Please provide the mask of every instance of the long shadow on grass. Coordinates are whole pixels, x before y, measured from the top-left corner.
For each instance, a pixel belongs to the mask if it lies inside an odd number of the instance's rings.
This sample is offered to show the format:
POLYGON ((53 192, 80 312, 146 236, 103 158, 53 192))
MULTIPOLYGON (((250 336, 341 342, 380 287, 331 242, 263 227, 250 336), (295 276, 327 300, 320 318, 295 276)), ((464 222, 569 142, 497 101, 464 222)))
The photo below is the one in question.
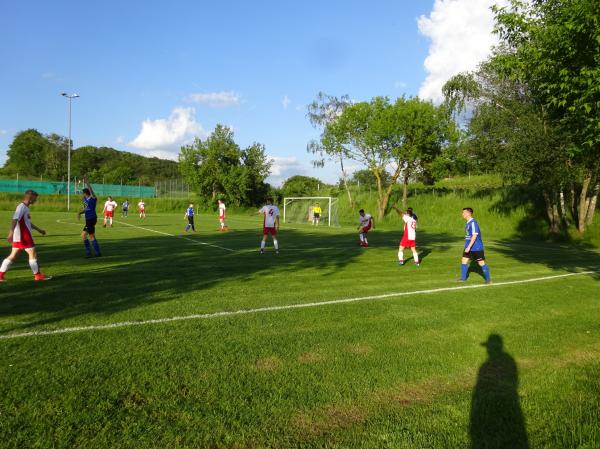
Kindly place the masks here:
POLYGON ((600 253, 592 248, 581 245, 553 244, 540 242, 536 244, 535 242, 520 241, 513 239, 505 239, 495 243, 494 249, 505 256, 523 263, 534 264, 543 264, 554 270, 560 270, 569 272, 590 271, 597 272, 591 276, 595 279, 600 281, 600 253))
POLYGON ((491 334, 483 345, 487 348, 488 358, 479 369, 477 380, 472 397, 470 420, 471 449, 528 449, 529 445, 525 422, 518 394, 518 371, 516 363, 512 356, 504 351, 502 337, 496 334, 491 334))
MULTIPOLYGON (((258 244, 262 236, 260 231, 248 230, 233 231, 226 234, 185 234, 187 240, 147 233, 140 230, 141 237, 121 239, 99 239, 104 254, 101 258, 85 259, 80 239, 75 234, 71 245, 45 245, 41 238, 38 247, 40 260, 46 273, 52 274, 52 264, 68 264, 71 270, 46 283, 38 283, 19 281, 2 285, 2 296, 0 300, 0 316, 12 316, 16 322, 4 328, 0 333, 7 333, 87 315, 100 316, 135 308, 140 305, 181 299, 181 294, 202 291, 218 285, 227 288, 230 282, 255 281, 264 275, 269 277, 265 285, 274 285, 281 291, 286 290, 286 280, 304 270, 317 269, 315 276, 327 276, 339 272, 362 256, 365 251, 389 250, 393 261, 400 236, 399 232, 378 230, 370 235, 371 248, 363 249, 358 246, 357 234, 352 232, 333 234, 306 233, 299 230, 285 229, 280 233, 281 254, 275 255, 271 250, 263 255, 258 255, 258 244), (235 249, 231 251, 200 244, 200 242, 235 249), (28 315, 23 323, 18 323, 20 315, 28 315)), ((210 296, 205 296, 208 304, 207 312, 213 310, 218 298, 218 310, 235 310, 248 306, 233 294, 218 295, 218 291, 214 288, 210 296)), ((446 251, 458 237, 444 234, 422 235, 422 242, 435 251, 446 251)), ((22 255, 15 267, 26 265, 26 260, 22 255)), ((298 288, 294 283, 288 288, 298 288)), ((111 235, 108 229, 104 235, 111 235)), ((10 271, 7 276, 10 282, 10 271)))

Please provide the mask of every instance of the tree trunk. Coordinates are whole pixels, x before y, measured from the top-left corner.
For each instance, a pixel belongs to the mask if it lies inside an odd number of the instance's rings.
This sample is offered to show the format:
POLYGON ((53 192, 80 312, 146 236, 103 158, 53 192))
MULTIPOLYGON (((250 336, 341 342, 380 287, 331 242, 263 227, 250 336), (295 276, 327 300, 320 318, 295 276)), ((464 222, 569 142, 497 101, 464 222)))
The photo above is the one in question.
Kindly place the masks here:
POLYGON ((378 196, 378 219, 380 220, 384 218, 385 212, 385 208, 387 204, 386 196, 383 190, 382 182, 381 180, 381 176, 378 169, 373 169, 372 171, 376 179, 377 192, 378 196))
POLYGON ((347 193, 351 209, 354 209, 355 207, 353 199, 347 182, 347 176, 344 167, 343 161, 343 157, 340 156, 340 164, 343 182, 347 193))
POLYGON ((581 191, 579 198, 579 203, 578 226, 578 230, 581 234, 585 233, 586 228, 586 224, 587 212, 589 207, 589 203, 588 192, 590 186, 591 180, 591 175, 586 174, 583 183, 581 191))
POLYGON ((595 186, 591 197, 590 198, 589 204, 586 216, 586 226, 590 226, 593 222, 593 220, 597 204, 598 197, 600 193, 600 181, 595 186))
POLYGON ((554 200, 553 202, 551 195, 545 190, 543 192, 544 201, 545 201, 547 217, 549 221, 549 231, 554 234, 558 234, 560 229, 559 224, 557 210, 557 206, 554 200))
POLYGON ((567 226, 569 225, 569 221, 567 216, 567 212, 565 204, 565 198, 564 191, 561 187, 560 194, 560 211, 562 222, 567 226))
POLYGON ((407 209, 408 186, 408 182, 409 178, 407 171, 404 175, 403 180, 403 188, 402 203, 403 209, 407 209))
POLYGON ((560 228, 561 220, 560 216, 558 203, 555 201, 553 201, 552 208, 553 215, 553 219, 554 223, 556 223, 557 232, 559 232, 560 228))
POLYGON ((577 197, 574 183, 571 183, 571 187, 570 192, 571 196, 570 201, 571 199, 571 212, 572 218, 575 222, 577 224, 578 215, 577 208, 577 197))

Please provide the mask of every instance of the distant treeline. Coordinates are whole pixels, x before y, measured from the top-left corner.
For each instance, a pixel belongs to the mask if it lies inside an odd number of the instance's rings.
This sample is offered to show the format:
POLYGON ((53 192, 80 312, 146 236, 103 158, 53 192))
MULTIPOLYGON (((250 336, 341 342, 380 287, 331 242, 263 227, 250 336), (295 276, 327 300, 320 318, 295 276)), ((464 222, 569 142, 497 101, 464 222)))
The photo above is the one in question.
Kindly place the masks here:
MULTIPOLYGON (((86 174, 92 181, 114 184, 152 185, 159 180, 179 177, 178 162, 154 158, 150 158, 108 147, 83 146, 73 150, 71 154, 71 171, 72 177, 81 177, 86 174)), ((9 147, 7 160, 0 172, 3 176, 19 176, 25 178, 41 178, 58 181, 66 179, 67 165, 68 139, 56 134, 45 135, 34 129, 28 129, 17 133, 9 147)))

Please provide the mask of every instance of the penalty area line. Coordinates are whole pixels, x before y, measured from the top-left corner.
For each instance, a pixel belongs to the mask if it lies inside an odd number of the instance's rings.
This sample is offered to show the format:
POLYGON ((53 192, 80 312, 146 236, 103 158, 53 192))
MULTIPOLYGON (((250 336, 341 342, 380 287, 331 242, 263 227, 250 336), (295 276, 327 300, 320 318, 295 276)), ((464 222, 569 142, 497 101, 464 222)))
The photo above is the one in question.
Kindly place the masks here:
POLYGON ((206 319, 272 312, 296 309, 310 308, 367 301, 384 300, 398 297, 440 293, 444 292, 496 287, 531 283, 549 280, 600 273, 599 271, 586 271, 582 272, 570 273, 494 283, 490 285, 483 284, 467 285, 412 291, 399 292, 368 296, 341 299, 317 302, 294 304, 247 309, 181 316, 135 321, 126 321, 107 324, 72 327, 0 335, 0 340, 4 340, 28 337, 43 336, 91 331, 106 330, 138 326, 169 323, 173 322, 206 319))

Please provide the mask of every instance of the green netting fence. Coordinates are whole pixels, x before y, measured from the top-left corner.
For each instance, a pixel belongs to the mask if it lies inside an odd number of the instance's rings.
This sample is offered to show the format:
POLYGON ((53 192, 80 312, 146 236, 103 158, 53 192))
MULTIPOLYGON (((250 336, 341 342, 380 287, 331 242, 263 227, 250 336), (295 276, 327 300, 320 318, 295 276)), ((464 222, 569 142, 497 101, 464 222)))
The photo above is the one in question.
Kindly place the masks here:
MULTIPOLYGON (((16 180, 0 180, 0 192, 15 193, 21 193, 30 189, 34 190, 40 194, 63 195, 67 195, 67 182, 24 180, 14 179, 16 180)), ((156 197, 156 187, 140 186, 91 183, 92 187, 96 195, 103 196, 128 197, 151 198, 156 197)), ((80 194, 84 186, 82 182, 79 181, 71 183, 71 194, 74 195, 80 194)))

